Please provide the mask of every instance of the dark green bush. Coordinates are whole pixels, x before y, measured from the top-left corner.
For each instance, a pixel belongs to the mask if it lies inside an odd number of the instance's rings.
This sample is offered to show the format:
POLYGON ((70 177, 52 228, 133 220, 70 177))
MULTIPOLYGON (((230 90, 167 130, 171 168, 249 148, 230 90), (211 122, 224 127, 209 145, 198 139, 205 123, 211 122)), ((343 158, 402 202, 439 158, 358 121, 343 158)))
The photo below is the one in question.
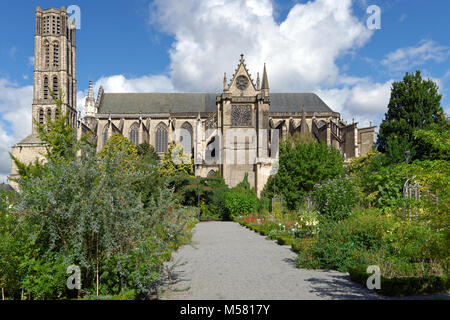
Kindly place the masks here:
POLYGON ((274 185, 276 194, 282 196, 286 203, 289 210, 297 209, 303 202, 305 196, 313 190, 314 185, 339 176, 344 173, 343 158, 340 154, 339 150, 333 147, 328 147, 323 143, 295 143, 288 139, 280 144, 279 168, 274 181, 273 177, 269 178, 261 195, 270 199, 273 197, 274 185))
POLYGON ((392 224, 391 220, 374 210, 365 212, 358 212, 349 218, 338 222, 330 221, 321 223, 319 234, 308 249, 300 252, 297 259, 297 265, 304 268, 314 268, 339 270, 344 272, 348 267, 357 263, 362 263, 367 262, 368 257, 362 253, 370 251, 376 251, 384 248, 383 237, 388 229, 392 224))
POLYGON ((200 199, 201 217, 202 220, 229 220, 229 213, 225 204, 225 198, 229 190, 229 189, 220 173, 216 172, 213 177, 199 178, 183 174, 176 175, 168 178, 168 183, 169 187, 173 188, 177 197, 182 205, 197 207, 200 199))
POLYGON ((227 210, 230 218, 233 219, 241 215, 245 215, 250 213, 254 213, 258 208, 259 200, 256 194, 255 190, 250 188, 250 184, 248 182, 248 174, 246 173, 243 181, 233 188, 225 195, 225 199, 224 203, 227 210))

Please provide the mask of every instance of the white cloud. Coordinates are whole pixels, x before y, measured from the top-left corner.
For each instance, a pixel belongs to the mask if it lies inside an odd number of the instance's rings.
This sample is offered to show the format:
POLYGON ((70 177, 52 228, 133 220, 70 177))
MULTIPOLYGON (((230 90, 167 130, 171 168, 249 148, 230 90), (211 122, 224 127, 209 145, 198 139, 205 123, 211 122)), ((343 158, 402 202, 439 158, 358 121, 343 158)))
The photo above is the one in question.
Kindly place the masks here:
POLYGON ((352 14, 352 0, 335 1, 331 0, 318 0, 304 4, 295 4, 283 22, 279 25, 274 21, 272 4, 270 0, 259 1, 234 0, 230 1, 214 0, 209 1, 199 0, 178 1, 174 0, 156 0, 151 6, 152 14, 152 23, 159 25, 164 31, 174 36, 175 40, 170 51, 172 81, 178 90, 196 91, 205 90, 218 91, 221 87, 223 72, 230 73, 237 65, 240 53, 244 53, 248 67, 255 80, 257 71, 262 72, 263 63, 266 61, 271 89, 278 91, 310 91, 319 85, 333 85, 338 77, 339 69, 335 62, 338 57, 364 45, 373 33, 352 14))
POLYGON ((13 83, 5 79, 0 79, 0 182, 4 181, 4 179, 10 172, 11 160, 8 153, 11 149, 12 146, 31 133, 31 115, 32 93, 32 86, 19 87, 13 83))
POLYGON ((441 46, 433 40, 424 40, 426 39, 420 41, 418 45, 414 47, 399 48, 395 51, 388 54, 386 56, 381 62, 381 64, 389 68, 390 71, 396 72, 411 71, 412 68, 422 65, 429 61, 433 61, 439 63, 447 60, 450 55, 450 48, 446 46, 441 46))
POLYGON ((94 85, 94 89, 96 92, 99 88, 101 84, 106 92, 127 93, 150 92, 171 92, 175 91, 171 80, 167 77, 162 75, 150 76, 143 76, 143 77, 127 79, 124 75, 115 75, 114 76, 104 77, 100 78, 94 85))
MULTIPOLYGON (((299 92, 310 91, 322 94, 331 100, 330 106, 345 115, 351 115, 356 118, 363 117, 362 122, 369 124, 369 119, 387 106, 385 99, 386 84, 372 83, 367 79, 344 75, 336 63, 337 58, 360 48, 368 41, 372 34, 366 27, 364 22, 358 20, 352 13, 352 1, 317 0, 293 6, 284 21, 277 25, 274 19, 274 9, 271 1, 219 0, 187 0, 182 2, 175 0, 156 0, 150 5, 151 13, 151 23, 158 26, 162 31, 174 36, 174 41, 169 52, 171 60, 170 69, 170 77, 162 75, 128 79, 124 75, 105 76, 95 82, 94 88, 96 92, 101 84, 107 92, 143 92, 204 91, 219 92, 222 88, 223 72, 227 72, 228 81, 236 67, 240 54, 244 53, 248 69, 256 81, 256 71, 262 73, 263 62, 266 62, 271 90, 281 92, 295 91, 299 92)), ((79 111, 84 105, 86 91, 79 94, 78 101, 79 111)))
POLYGON ((369 126, 372 121, 372 125, 377 125, 387 110, 390 96, 392 80, 382 83, 375 83, 362 79, 360 83, 352 86, 344 86, 343 88, 327 89, 318 91, 319 96, 334 110, 340 112, 342 117, 347 122, 351 122, 353 118, 358 122, 360 127, 369 126))

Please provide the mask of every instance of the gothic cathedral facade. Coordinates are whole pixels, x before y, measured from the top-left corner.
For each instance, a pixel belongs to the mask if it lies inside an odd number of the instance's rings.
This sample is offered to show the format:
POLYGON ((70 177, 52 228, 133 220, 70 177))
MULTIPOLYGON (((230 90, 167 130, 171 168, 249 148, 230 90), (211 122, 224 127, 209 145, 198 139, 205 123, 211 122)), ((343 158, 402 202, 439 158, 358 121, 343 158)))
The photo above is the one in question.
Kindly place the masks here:
MULTIPOLYGON (((102 149, 110 136, 117 133, 128 138, 136 144, 150 143, 162 157, 172 142, 179 142, 188 156, 194 160, 195 175, 205 177, 217 171, 224 177, 227 184, 232 187, 241 182, 246 174, 251 185, 260 194, 278 159, 277 143, 289 134, 297 132, 310 133, 314 138, 338 149, 345 158, 359 157, 370 151, 374 142, 374 127, 358 128, 356 123, 347 124, 342 121, 339 113, 334 111, 314 93, 270 93, 267 69, 263 67, 262 79, 257 75, 256 82, 251 77, 242 54, 237 67, 229 82, 224 74, 223 91, 219 93, 106 93, 101 86, 95 96, 91 80, 82 119, 76 107, 76 31, 64 8, 42 10, 39 6, 36 10, 34 77, 32 113, 33 123, 31 134, 12 148, 12 154, 21 161, 28 163, 36 159, 43 160, 45 149, 38 137, 36 123, 44 123, 48 117, 55 118, 58 114, 50 92, 57 96, 62 93, 63 104, 61 110, 69 115, 69 123, 74 126, 78 138, 90 131, 96 139, 98 152, 102 149)), ((17 169, 13 161, 11 173, 12 178, 18 177, 17 169)))

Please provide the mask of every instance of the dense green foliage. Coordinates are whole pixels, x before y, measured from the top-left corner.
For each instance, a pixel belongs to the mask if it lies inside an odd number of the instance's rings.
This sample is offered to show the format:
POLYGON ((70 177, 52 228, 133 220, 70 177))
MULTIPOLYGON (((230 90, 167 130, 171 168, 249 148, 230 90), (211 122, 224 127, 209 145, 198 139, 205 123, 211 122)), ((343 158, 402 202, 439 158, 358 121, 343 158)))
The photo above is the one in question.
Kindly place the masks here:
POLYGON ((350 213, 358 202, 357 193, 353 179, 346 177, 339 177, 325 182, 322 184, 316 185, 312 193, 312 198, 316 206, 317 211, 319 212, 324 219, 329 220, 338 221, 344 219, 349 216, 350 213))
POLYGON ((226 195, 224 203, 227 210, 230 218, 233 219, 239 216, 255 212, 258 207, 258 199, 255 190, 250 188, 250 185, 248 181, 248 174, 246 173, 243 181, 236 186, 231 189, 226 195))
POLYGON ((172 187, 181 204, 188 206, 200 207, 200 216, 201 220, 229 220, 229 215, 224 202, 229 189, 221 175, 216 171, 214 176, 205 178, 199 177, 195 177, 185 174, 173 175, 167 179, 169 188, 172 187))
POLYGON ((445 119, 443 110, 440 104, 442 95, 438 93, 438 86, 431 80, 423 80, 420 71, 416 71, 415 75, 407 73, 402 81, 392 83, 391 96, 385 118, 381 124, 378 136, 377 144, 379 152, 386 152, 388 149, 388 142, 390 137, 401 140, 411 150, 416 149, 417 154, 421 155, 422 151, 413 142, 415 129, 425 129, 434 124, 442 124, 445 119))
POLYGON ((418 157, 422 160, 450 160, 450 122, 447 118, 443 124, 432 124, 429 128, 425 129, 421 129, 414 131, 414 142, 417 146, 418 153, 418 157))
POLYGON ((131 141, 119 135, 112 135, 101 153, 97 154, 96 147, 82 141, 76 142, 72 127, 61 121, 67 117, 62 116, 54 121, 47 119, 47 127, 53 128, 47 133, 48 139, 42 133, 42 139, 47 142, 48 153, 45 163, 34 169, 33 173, 17 179, 21 192, 17 197, 7 197, 3 192, 0 196, 0 285, 8 298, 21 298, 21 288, 26 299, 54 299, 96 295, 116 295, 125 297, 148 298, 155 293, 161 281, 163 262, 170 258, 170 252, 189 240, 189 231, 195 222, 194 213, 181 205, 159 172, 160 166, 149 148, 136 148, 131 141), (66 288, 67 275, 66 270, 69 265, 78 265, 81 269, 81 292, 72 291, 66 288))
POLYGON ((161 174, 167 177, 178 175, 186 175, 191 176, 194 174, 193 167, 193 161, 188 154, 183 153, 183 146, 179 143, 172 143, 169 147, 162 160, 162 165, 159 170, 161 174))
POLYGON ((263 197, 272 198, 275 184, 275 193, 282 196, 285 201, 289 209, 297 209, 303 201, 305 196, 312 191, 315 185, 344 174, 343 159, 338 150, 332 147, 328 147, 323 143, 296 143, 289 140, 284 140, 280 145, 279 167, 275 177, 270 177, 262 193, 263 197))
POLYGON ((137 146, 138 157, 143 158, 150 160, 148 161, 152 161, 152 160, 156 162, 160 160, 160 158, 156 152, 153 146, 148 143, 142 143, 137 146))

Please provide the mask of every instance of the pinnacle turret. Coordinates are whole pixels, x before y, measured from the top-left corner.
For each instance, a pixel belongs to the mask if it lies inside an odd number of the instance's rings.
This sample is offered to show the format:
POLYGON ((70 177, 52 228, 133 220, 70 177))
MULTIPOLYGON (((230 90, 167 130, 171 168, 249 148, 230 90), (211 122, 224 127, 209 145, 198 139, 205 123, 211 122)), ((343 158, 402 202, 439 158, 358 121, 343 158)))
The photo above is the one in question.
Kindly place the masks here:
POLYGON ((261 90, 262 90, 264 95, 269 95, 269 86, 267 74, 266 68, 266 64, 264 64, 263 77, 261 86, 261 90))

